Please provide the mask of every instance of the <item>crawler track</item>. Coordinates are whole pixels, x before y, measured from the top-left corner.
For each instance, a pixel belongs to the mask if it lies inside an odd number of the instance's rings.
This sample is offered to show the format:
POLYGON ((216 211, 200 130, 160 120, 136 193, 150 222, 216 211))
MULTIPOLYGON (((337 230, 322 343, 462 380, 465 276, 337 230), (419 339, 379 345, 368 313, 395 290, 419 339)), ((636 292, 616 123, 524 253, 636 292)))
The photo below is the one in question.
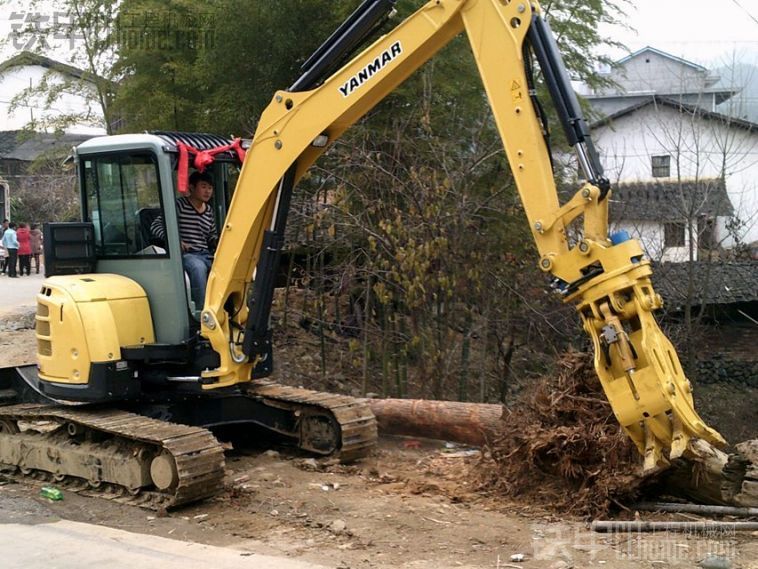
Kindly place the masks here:
MULTIPOLYGON (((19 481, 45 481, 77 492, 153 509, 163 509, 182 505, 216 495, 223 490, 224 466, 223 448, 209 430, 200 426, 189 426, 180 423, 194 423, 197 418, 194 412, 207 401, 203 398, 190 399, 183 413, 170 414, 175 423, 157 417, 150 403, 138 404, 127 411, 95 405, 70 405, 54 401, 41 402, 25 398, 41 397, 38 390, 29 391, 26 387, 35 388, 26 375, 15 374, 4 392, 0 389, 0 470, 19 481)), ((377 423, 368 405, 351 397, 279 385, 268 381, 254 381, 228 400, 234 403, 234 397, 249 401, 249 405, 237 403, 208 423, 218 427, 227 419, 231 425, 260 417, 258 425, 283 435, 296 446, 308 452, 339 457, 345 463, 364 457, 374 448, 377 438, 377 423)), ((208 398, 209 412, 217 399, 208 398)))
POLYGON ((223 448, 208 430, 165 422, 118 410, 78 409, 36 404, 22 404, 0 407, 0 463, 12 467, 14 477, 48 478, 73 489, 87 489, 107 497, 153 509, 170 508, 215 495, 223 489, 224 467, 223 448))
POLYGON ((345 463, 365 457, 375 446, 379 435, 376 420, 368 405, 352 397, 291 387, 264 380, 252 381, 246 391, 248 395, 262 398, 267 404, 289 409, 294 413, 299 413, 299 447, 305 450, 325 455, 335 454, 345 463))

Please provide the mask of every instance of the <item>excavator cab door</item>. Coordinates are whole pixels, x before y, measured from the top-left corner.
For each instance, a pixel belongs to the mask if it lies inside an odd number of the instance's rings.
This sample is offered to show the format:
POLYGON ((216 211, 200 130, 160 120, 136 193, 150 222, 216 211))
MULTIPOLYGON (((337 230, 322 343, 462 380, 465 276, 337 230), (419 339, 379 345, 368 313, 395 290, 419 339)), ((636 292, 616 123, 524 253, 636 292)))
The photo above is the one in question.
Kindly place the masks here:
MULTIPOLYGON (((182 254, 175 203, 180 194, 178 190, 179 170, 182 166, 178 149, 180 143, 206 150, 223 145, 227 140, 217 136, 161 132, 152 134, 112 136, 92 139, 79 146, 76 153, 81 191, 82 220, 93 224, 95 241, 96 273, 113 273, 130 278, 143 287, 149 299, 157 343, 178 345, 194 335, 199 325, 199 316, 202 306, 194 306, 190 298, 187 278, 182 265, 182 254)), ((220 153, 205 169, 214 180, 214 194, 210 204, 219 230, 223 225, 239 172, 240 165, 235 153, 220 153)))

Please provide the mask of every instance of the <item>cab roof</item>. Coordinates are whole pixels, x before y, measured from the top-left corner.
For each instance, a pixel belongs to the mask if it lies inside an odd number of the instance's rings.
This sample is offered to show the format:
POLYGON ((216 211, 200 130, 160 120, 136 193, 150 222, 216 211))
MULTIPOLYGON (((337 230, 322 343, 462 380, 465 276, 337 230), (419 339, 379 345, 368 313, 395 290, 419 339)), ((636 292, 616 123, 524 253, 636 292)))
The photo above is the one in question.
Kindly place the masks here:
MULTIPOLYGON (((168 153, 177 153, 177 143, 181 142, 199 150, 207 150, 232 143, 232 139, 209 133, 196 133, 169 131, 153 131, 139 134, 125 134, 94 137, 77 146, 76 153, 87 154, 98 152, 103 152, 127 150, 131 148, 143 148, 148 147, 159 148, 168 153)), ((236 161, 237 157, 233 150, 217 155, 217 159, 226 159, 236 161)), ((243 141, 243 147, 249 146, 249 141, 243 141)))

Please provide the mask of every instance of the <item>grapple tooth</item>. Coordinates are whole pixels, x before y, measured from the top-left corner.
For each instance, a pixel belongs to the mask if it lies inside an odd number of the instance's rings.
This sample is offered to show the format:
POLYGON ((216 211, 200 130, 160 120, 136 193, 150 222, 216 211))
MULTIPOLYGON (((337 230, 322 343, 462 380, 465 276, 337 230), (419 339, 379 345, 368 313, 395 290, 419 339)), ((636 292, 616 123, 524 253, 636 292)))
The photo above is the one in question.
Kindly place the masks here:
POLYGON ((687 447, 690 438, 684 431, 681 419, 675 415, 672 418, 672 424, 673 434, 671 443, 670 458, 672 460, 679 458, 683 455, 687 447))
POLYGON ((659 440, 652 431, 647 421, 644 422, 645 443, 645 450, 643 467, 644 471, 652 471, 662 466, 667 462, 663 454, 663 446, 659 440))

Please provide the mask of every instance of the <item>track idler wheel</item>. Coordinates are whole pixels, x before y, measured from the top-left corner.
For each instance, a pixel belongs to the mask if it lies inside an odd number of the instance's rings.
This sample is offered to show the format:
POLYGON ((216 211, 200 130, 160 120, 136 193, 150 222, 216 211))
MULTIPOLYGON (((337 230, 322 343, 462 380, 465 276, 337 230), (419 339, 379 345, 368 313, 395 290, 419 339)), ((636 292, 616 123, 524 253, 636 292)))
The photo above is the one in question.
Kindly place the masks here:
POLYGON ((176 463, 174 457, 168 452, 163 451, 152 460, 150 467, 150 474, 152 482, 159 490, 164 491, 175 487, 178 481, 178 475, 176 463))

